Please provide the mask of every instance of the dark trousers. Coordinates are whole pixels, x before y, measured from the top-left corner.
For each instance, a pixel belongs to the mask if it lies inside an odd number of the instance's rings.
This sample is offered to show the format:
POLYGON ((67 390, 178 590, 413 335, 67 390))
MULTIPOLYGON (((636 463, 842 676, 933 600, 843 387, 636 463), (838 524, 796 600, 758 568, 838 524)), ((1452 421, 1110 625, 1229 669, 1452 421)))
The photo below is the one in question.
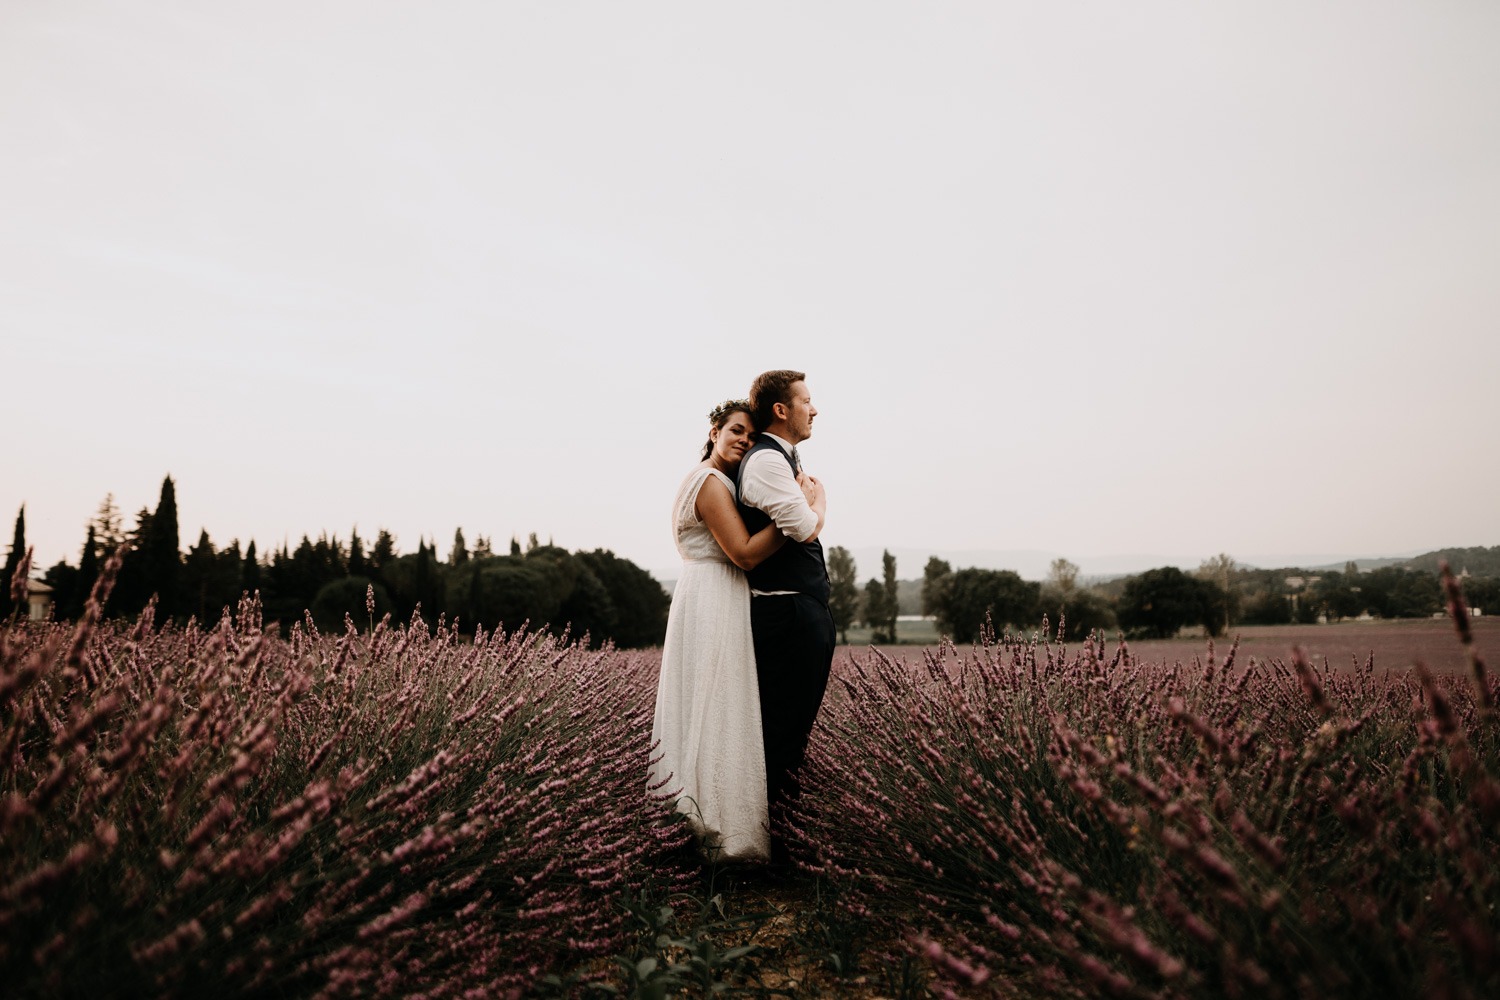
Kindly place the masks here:
POLYGON ((835 627, 828 607, 817 599, 800 594, 751 597, 751 619, 760 698, 769 805, 773 819, 788 799, 794 798, 800 790, 797 773, 803 762, 808 740, 825 693, 836 642, 835 627))

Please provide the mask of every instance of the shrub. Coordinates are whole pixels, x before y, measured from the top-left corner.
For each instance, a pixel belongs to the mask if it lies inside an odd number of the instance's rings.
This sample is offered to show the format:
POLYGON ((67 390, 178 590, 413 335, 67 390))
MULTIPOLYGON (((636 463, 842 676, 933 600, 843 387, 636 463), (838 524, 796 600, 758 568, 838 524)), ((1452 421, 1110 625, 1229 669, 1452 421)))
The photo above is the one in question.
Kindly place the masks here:
POLYGON ((1258 624, 1271 625, 1291 623, 1293 607, 1292 602, 1288 596, 1274 591, 1258 591, 1245 602, 1242 620, 1243 624, 1258 624))
POLYGON ((319 629, 336 632, 341 631, 347 615, 357 622, 363 618, 366 628, 392 612, 392 605, 384 587, 361 576, 350 576, 329 582, 318 591, 311 608, 313 619, 319 629), (373 611, 366 612, 366 599, 373 599, 373 611))
POLYGON ((1095 632, 1103 633, 1117 628, 1117 619, 1113 608, 1107 598, 1091 589, 1075 588, 1066 590, 1048 585, 1041 588, 1040 602, 1042 613, 1066 629, 1066 638, 1080 640, 1095 632))

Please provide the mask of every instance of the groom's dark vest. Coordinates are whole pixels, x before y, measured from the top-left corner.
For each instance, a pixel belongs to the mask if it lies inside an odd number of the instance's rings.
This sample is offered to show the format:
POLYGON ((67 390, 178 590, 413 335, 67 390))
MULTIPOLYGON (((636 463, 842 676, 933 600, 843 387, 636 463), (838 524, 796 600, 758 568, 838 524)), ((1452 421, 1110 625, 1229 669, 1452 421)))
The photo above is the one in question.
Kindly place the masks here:
MULTIPOLYGON (((826 605, 830 595, 830 587, 821 544, 818 540, 802 543, 789 539, 778 551, 747 574, 751 588, 760 591, 793 591, 811 596, 826 605)), ((787 462, 795 475, 796 469, 790 455, 768 436, 762 435, 759 440, 746 454, 737 471, 737 484, 752 455, 761 451, 772 450, 787 462)), ((753 535, 771 523, 771 517, 760 509, 748 506, 741 502, 737 507, 749 533, 753 535)))

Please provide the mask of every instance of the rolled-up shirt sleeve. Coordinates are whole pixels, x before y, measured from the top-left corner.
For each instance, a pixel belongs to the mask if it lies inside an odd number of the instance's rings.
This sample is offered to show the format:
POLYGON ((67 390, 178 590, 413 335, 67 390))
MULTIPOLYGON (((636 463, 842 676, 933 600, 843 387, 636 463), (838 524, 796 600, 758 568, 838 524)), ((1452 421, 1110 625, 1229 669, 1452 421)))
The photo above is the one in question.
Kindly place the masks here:
POLYGON ((817 530, 818 516, 808 503, 785 458, 773 450, 763 450, 749 456, 740 477, 740 499, 743 504, 760 509, 769 515, 784 535, 797 542, 804 542, 817 530))

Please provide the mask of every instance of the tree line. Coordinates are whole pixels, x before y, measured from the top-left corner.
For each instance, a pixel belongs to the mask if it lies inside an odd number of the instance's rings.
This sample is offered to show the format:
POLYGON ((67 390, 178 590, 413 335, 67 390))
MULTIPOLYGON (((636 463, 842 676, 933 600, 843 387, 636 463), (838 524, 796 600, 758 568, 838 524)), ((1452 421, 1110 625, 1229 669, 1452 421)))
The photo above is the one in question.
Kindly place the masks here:
MULTIPOLYGON (((360 625, 368 625, 367 594, 373 594, 376 621, 388 612, 403 622, 416 613, 433 625, 442 617, 485 628, 571 624, 573 634, 630 648, 661 644, 670 598, 648 572, 605 549, 571 552, 531 535, 525 547, 514 537, 502 554, 482 535, 470 546, 459 528, 445 557, 440 558, 435 541, 420 539, 416 553, 400 554, 394 537, 382 528, 370 544, 353 529, 347 542, 325 534, 260 556, 253 540, 242 550, 237 539, 217 548, 205 529, 186 552, 181 551, 174 481, 167 476, 155 509, 142 507, 128 532, 110 495, 89 523, 77 566, 61 560, 41 576, 53 590, 54 614, 60 619, 78 617, 103 562, 122 544, 130 546, 105 613, 132 619, 154 598, 158 620, 213 622, 245 593, 259 593, 267 619, 290 624, 309 612, 320 629, 341 629, 347 613, 360 625)), ((1078 565, 1057 558, 1044 582, 1026 581, 1013 571, 954 567, 933 556, 924 567, 920 590, 921 611, 957 642, 973 642, 985 622, 1022 629, 1065 620, 1069 638, 1116 630, 1132 638, 1168 637, 1195 625, 1216 636, 1237 625, 1307 623, 1360 617, 1426 617, 1443 610, 1441 584, 1427 557, 1364 571, 1351 562, 1341 571, 1250 568, 1221 553, 1190 572, 1168 566, 1090 586, 1080 581, 1078 565)), ((850 552, 836 545, 828 551, 830 608, 842 642, 856 622, 870 627, 874 643, 896 642, 896 622, 901 609, 896 559, 885 550, 880 575, 861 584, 850 552)), ((1473 573, 1462 582, 1472 607, 1500 609, 1500 552, 1497 548, 1453 550, 1473 573)), ((26 550, 24 505, 18 514, 0 585, 0 619, 13 612, 9 583, 26 550)))
MULTIPOLYGON (((473 627, 570 626, 575 638, 587 634, 595 645, 609 639, 622 648, 658 645, 664 640, 669 597, 649 572, 605 549, 571 552, 531 535, 524 549, 517 538, 500 554, 483 535, 470 546, 459 528, 445 557, 440 558, 435 541, 420 539, 416 553, 398 553, 395 537, 383 528, 369 544, 353 529, 347 542, 324 534, 261 556, 253 539, 242 550, 237 539, 219 548, 204 530, 186 552, 181 551, 174 480, 165 477, 156 509, 142 508, 132 529, 125 530, 112 496, 107 496, 89 523, 77 566, 63 560, 46 570, 41 579, 53 589, 54 616, 61 620, 79 617, 101 566, 121 545, 129 545, 105 614, 133 619, 154 599, 156 620, 212 624, 245 593, 259 593, 266 619, 288 625, 309 612, 320 630, 342 630, 347 613, 360 628, 371 624, 366 595, 373 595, 375 622, 388 613, 402 622, 417 614, 432 626, 442 618, 473 627)), ((25 551, 25 506, 20 510, 6 564, 0 618, 13 611, 8 584, 25 551)))
MULTIPOLYGON (((1189 572, 1167 565, 1091 586, 1080 581, 1078 566, 1065 559, 1053 560, 1045 582, 1026 581, 1013 571, 954 567, 936 556, 928 559, 921 583, 921 613, 936 619, 940 631, 961 643, 974 642, 987 618, 998 628, 1035 628, 1045 615, 1053 627, 1065 621, 1067 638, 1080 639, 1092 631, 1119 632, 1130 638, 1169 638, 1185 627, 1200 627, 1215 637, 1238 625, 1332 622, 1368 615, 1379 618, 1421 618, 1442 612, 1445 603, 1437 570, 1396 564, 1363 571, 1351 562, 1341 571, 1312 572, 1301 568, 1259 569, 1240 565, 1223 553, 1189 572)), ((898 604, 895 560, 887 550, 883 555, 883 579, 870 578, 861 592, 853 558, 847 550, 835 546, 828 552, 832 614, 843 642, 850 626, 860 622, 871 628, 873 643, 894 642, 898 604)), ((1500 575, 1471 575, 1462 581, 1470 606, 1500 610, 1500 575)), ((1477 557, 1470 565, 1488 565, 1477 557)))

